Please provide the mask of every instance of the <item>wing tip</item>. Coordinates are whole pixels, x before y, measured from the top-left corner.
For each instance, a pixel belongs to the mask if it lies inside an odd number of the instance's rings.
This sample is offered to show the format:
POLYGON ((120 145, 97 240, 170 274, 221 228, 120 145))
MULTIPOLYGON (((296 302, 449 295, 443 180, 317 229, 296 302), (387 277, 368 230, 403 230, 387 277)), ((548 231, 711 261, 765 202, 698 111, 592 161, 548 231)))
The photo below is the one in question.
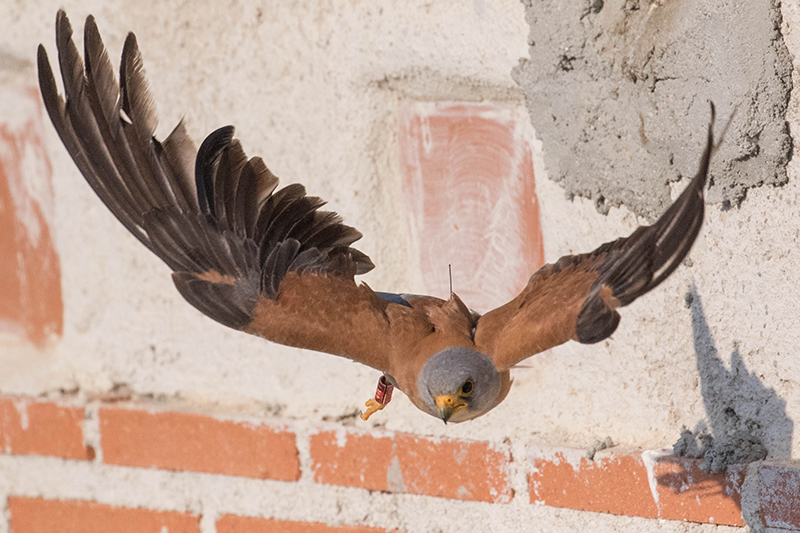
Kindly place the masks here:
POLYGON ((56 16, 56 39, 58 48, 61 49, 61 43, 65 42, 71 38, 73 32, 71 23, 64 9, 58 9, 56 16))

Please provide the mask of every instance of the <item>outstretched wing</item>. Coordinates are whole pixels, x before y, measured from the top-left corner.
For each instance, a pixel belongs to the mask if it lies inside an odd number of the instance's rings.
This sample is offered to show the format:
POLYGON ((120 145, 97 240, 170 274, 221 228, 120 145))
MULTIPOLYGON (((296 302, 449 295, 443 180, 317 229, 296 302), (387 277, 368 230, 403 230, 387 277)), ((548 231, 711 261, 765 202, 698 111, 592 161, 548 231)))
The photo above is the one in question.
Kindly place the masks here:
POLYGON ((209 134, 196 153, 182 122, 162 143, 153 136, 157 121, 135 36, 130 33, 124 44, 118 85, 94 19, 90 16, 85 25, 85 66, 72 39, 72 29, 64 11, 57 12, 56 41, 66 100, 59 95, 45 49, 40 45, 38 52, 39 82, 45 105, 57 132, 86 180, 121 223, 174 271, 173 279, 182 296, 200 311, 224 325, 289 345, 346 356, 381 370, 391 371, 392 355, 408 347, 431 329, 426 317, 407 306, 388 303, 364 285, 355 285, 354 276, 375 268, 368 256, 350 246, 362 236, 357 230, 344 224, 338 214, 319 210, 326 202, 307 195, 303 185, 295 184, 276 190, 278 181, 259 157, 248 159, 229 126, 209 134))
POLYGON ((479 349, 492 357, 498 369, 507 369, 525 358, 570 340, 588 344, 599 342, 614 333, 620 319, 617 308, 627 305, 657 286, 673 272, 688 253, 698 234, 704 218, 704 192, 711 154, 714 148, 713 139, 714 107, 712 103, 706 144, 698 173, 679 197, 653 225, 640 227, 631 235, 603 245, 590 253, 562 257, 554 264, 547 264, 534 274, 525 289, 512 301, 480 317, 476 328, 475 341, 479 349))

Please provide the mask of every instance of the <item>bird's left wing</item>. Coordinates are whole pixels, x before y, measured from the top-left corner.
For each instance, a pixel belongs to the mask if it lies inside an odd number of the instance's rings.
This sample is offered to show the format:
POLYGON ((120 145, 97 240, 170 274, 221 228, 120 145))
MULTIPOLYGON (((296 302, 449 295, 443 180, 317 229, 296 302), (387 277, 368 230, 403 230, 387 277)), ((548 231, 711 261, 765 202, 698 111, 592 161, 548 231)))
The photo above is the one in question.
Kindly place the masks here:
POLYGON ((679 197, 653 225, 640 227, 631 235, 603 245, 591 253, 561 257, 555 264, 546 265, 534 274, 525 288, 514 300, 480 317, 476 326, 475 343, 482 352, 490 355, 499 370, 508 369, 525 358, 571 340, 589 344, 601 341, 614 333, 620 319, 617 308, 627 305, 659 284, 676 269, 689 251, 701 227, 704 216, 704 192, 711 155, 714 148, 713 139, 714 107, 712 103, 706 144, 698 173, 679 197))
POLYGON ((229 126, 211 133, 196 152, 181 122, 162 143, 153 136, 157 121, 135 36, 130 33, 124 45, 118 85, 93 17, 87 19, 84 38, 86 65, 72 40, 72 29, 64 11, 59 11, 56 23, 57 46, 66 99, 60 95, 43 45, 38 50, 39 81, 46 109, 64 145, 94 191, 118 219, 143 244, 172 268, 175 285, 187 301, 211 318, 223 324, 283 344, 345 356, 386 372, 394 372, 393 365, 432 329, 426 316, 410 307, 386 301, 364 285, 357 285, 353 277, 375 267, 366 255, 350 246, 362 236, 356 229, 345 225, 337 214, 318 210, 326 202, 307 195, 303 186, 296 183, 277 190, 278 180, 259 158, 248 159, 229 126))

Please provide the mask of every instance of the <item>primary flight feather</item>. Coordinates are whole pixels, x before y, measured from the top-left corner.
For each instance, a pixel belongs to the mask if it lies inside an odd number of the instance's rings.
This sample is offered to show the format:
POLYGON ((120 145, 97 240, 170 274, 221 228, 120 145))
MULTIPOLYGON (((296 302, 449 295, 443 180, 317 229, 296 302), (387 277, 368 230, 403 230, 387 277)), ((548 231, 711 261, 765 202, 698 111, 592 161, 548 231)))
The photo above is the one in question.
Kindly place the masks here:
POLYGON ((698 173, 687 188, 657 222, 586 254, 566 256, 538 270, 517 298, 481 316, 474 313, 453 293, 448 301, 434 297, 377 293, 353 279, 375 267, 367 256, 351 246, 362 236, 334 213, 321 210, 325 202, 307 194, 302 184, 278 188, 278 181, 259 157, 247 158, 231 126, 213 131, 196 150, 181 122, 162 143, 154 137, 157 121, 135 35, 129 34, 123 49, 118 83, 94 19, 90 15, 85 24, 83 60, 72 39, 72 29, 64 11, 57 12, 56 41, 66 100, 59 94, 44 46, 38 49, 39 82, 46 109, 62 141, 88 183, 123 225, 173 270, 172 278, 180 294, 198 310, 224 325, 286 345, 326 352, 356 360, 385 373, 368 414, 388 403, 393 386, 403 391, 420 410, 446 421, 460 422, 483 415, 503 401, 510 387, 509 369, 525 358, 571 340, 593 344, 612 335, 620 320, 617 310, 660 284, 686 257, 702 225, 704 209, 703 193, 713 147, 714 106, 698 173))

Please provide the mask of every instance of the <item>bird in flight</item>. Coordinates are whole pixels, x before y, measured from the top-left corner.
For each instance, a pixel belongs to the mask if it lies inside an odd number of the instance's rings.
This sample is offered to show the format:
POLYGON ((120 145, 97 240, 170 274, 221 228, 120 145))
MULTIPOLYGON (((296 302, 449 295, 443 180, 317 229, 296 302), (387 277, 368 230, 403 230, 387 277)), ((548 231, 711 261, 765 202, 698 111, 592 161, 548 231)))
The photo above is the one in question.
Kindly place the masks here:
POLYGON ((57 12, 56 41, 65 97, 60 96, 44 46, 38 48, 39 83, 46 109, 64 145, 88 183, 117 219, 146 247, 170 266, 177 291, 196 309, 221 324, 281 344, 343 356, 382 371, 375 397, 368 401, 364 419, 387 404, 395 387, 403 391, 417 408, 446 422, 461 422, 482 416, 502 402, 511 388, 510 369, 524 359, 571 340, 591 345, 609 337, 619 325, 619 309, 657 286, 675 270, 688 253, 704 222, 704 192, 713 144, 714 106, 698 173, 681 195, 653 225, 640 227, 629 236, 604 244, 590 253, 565 256, 535 272, 521 293, 508 303, 482 315, 473 312, 452 291, 449 298, 376 292, 354 278, 375 268, 368 256, 351 246, 362 236, 333 212, 323 211, 324 200, 307 194, 303 185, 294 184, 278 189, 278 180, 259 157, 248 158, 230 125, 210 133, 197 150, 181 121, 163 142, 154 137, 157 120, 135 35, 131 32, 124 43, 118 81, 93 17, 89 15, 84 28, 84 60, 72 40, 72 27, 64 11, 57 12))

